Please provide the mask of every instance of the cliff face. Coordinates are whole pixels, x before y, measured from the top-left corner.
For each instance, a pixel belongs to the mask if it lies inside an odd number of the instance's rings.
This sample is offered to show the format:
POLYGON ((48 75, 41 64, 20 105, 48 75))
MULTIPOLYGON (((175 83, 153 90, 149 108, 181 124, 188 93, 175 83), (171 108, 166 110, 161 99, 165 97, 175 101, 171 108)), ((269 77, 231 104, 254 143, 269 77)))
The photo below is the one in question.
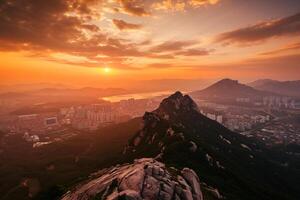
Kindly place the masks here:
POLYGON ((144 199, 149 200, 161 199, 162 200, 203 200, 202 191, 201 193, 199 178, 193 170, 186 168, 180 171, 174 168, 168 168, 162 163, 150 158, 146 158, 142 159, 136 160, 133 164, 128 164, 117 166, 102 170, 102 171, 93 175, 95 177, 83 184, 78 186, 64 195, 63 200, 76 200, 99 199, 108 199, 115 200, 119 199, 138 200, 144 199))

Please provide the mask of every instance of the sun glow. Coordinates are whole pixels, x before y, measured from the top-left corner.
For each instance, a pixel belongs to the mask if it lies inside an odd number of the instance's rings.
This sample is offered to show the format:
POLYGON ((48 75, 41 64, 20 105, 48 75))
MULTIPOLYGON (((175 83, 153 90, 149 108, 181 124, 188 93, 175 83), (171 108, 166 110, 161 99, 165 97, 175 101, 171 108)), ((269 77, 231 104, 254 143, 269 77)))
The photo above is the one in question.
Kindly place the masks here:
POLYGON ((112 69, 108 67, 104 67, 104 69, 103 69, 105 73, 109 73, 111 70, 112 69))

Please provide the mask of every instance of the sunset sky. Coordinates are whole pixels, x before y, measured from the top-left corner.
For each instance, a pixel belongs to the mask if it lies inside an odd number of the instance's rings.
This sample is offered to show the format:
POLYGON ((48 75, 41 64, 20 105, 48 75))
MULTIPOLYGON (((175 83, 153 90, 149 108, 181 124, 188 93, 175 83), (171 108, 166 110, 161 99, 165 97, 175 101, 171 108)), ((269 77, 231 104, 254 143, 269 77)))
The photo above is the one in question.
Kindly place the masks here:
POLYGON ((300 0, 294 0, 143 0, 51 0, 47 1, 37 0, 0 0, 0 74, 1 84, 10 84, 51 82, 82 85, 94 85, 98 87, 128 87, 136 81, 159 79, 217 79, 227 77, 247 81, 263 78, 270 78, 282 80, 291 80, 300 79, 300 0))

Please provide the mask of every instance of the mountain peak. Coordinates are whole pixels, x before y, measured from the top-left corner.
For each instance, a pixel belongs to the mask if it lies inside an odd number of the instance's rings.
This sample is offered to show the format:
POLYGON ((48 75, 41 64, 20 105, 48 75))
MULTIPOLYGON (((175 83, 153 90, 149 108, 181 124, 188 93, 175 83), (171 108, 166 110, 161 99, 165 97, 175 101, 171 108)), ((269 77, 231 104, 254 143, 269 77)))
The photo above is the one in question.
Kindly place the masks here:
POLYGON ((197 111, 198 113, 198 108, 196 104, 192 99, 191 97, 187 95, 184 95, 180 92, 178 91, 163 100, 158 108, 153 112, 165 118, 168 116, 176 115, 176 114, 189 112, 192 111, 197 111))
POLYGON ((180 91, 176 91, 176 92, 168 97, 169 98, 174 98, 175 99, 184 97, 183 96, 183 95, 180 91))
POLYGON ((203 90, 218 90, 223 93, 225 89, 226 90, 237 90, 235 89, 243 90, 251 88, 247 86, 238 82, 238 80, 227 79, 223 79, 217 82, 205 89, 203 90))
POLYGON ((225 79, 223 79, 217 82, 216 84, 220 84, 233 85, 238 85, 239 84, 238 80, 234 80, 227 78, 225 79))
POLYGON ((215 101, 219 101, 230 100, 235 101, 237 97, 238 98, 244 97, 245 98, 253 98, 251 99, 259 98, 263 96, 267 96, 271 94, 268 92, 257 90, 247 85, 240 83, 236 80, 228 79, 223 79, 202 90, 194 92, 191 94, 193 95, 201 97, 203 99, 209 99, 215 101))

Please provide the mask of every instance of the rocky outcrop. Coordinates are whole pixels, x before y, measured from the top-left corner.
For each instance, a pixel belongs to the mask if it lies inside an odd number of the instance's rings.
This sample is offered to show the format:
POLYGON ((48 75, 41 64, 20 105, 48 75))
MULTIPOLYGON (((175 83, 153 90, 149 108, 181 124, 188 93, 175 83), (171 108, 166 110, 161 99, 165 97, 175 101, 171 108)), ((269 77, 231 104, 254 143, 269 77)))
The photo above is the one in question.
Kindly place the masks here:
POLYGON ((163 155, 165 147, 171 144, 177 143, 181 143, 186 141, 185 148, 190 150, 191 152, 195 152, 197 150, 197 146, 195 142, 191 141, 189 144, 185 137, 187 135, 183 133, 184 126, 183 125, 185 119, 193 123, 194 116, 198 117, 207 118, 201 114, 196 104, 188 95, 184 95, 180 92, 177 92, 166 98, 163 100, 158 108, 152 112, 146 112, 143 117, 144 125, 142 129, 137 133, 133 137, 125 148, 123 152, 125 154, 127 153, 142 152, 144 157, 144 152, 152 152, 154 156, 150 154, 146 154, 147 157, 153 157, 159 155, 163 155), (148 147, 154 149, 153 151, 149 151, 143 147, 148 147), (192 119, 188 119, 189 116, 192 119))
POLYGON ((161 102, 159 107, 154 111, 153 112, 157 114, 161 117, 167 120, 177 119, 179 114, 180 115, 187 113, 195 112, 195 110, 198 114, 199 110, 197 104, 192 100, 190 96, 186 95, 184 95, 180 92, 178 91, 165 99, 161 102))
POLYGON ((165 200, 202 200, 203 198, 200 186, 199 178, 193 170, 186 168, 180 171, 174 168, 168 168, 162 163, 150 158, 137 160, 132 164, 127 164, 110 168, 111 169, 102 170, 101 173, 86 183, 80 185, 72 191, 65 194, 62 200, 77 200, 100 199, 104 199, 115 200, 119 199, 138 200, 154 200, 158 199, 165 200))

